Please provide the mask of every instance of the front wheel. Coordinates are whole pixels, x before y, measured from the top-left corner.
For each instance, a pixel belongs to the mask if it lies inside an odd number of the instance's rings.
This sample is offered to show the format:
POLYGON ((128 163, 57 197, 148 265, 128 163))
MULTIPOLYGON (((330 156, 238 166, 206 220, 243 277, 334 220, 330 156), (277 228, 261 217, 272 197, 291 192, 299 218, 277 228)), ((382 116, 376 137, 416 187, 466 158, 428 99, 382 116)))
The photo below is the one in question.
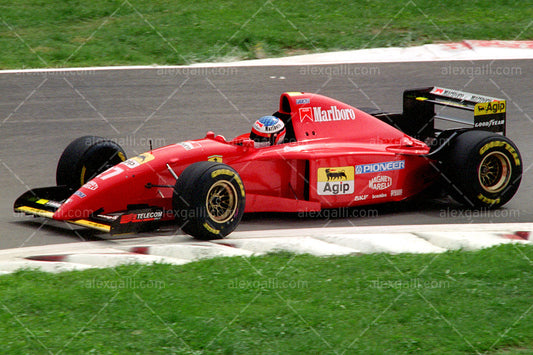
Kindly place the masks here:
POLYGON ((95 136, 83 136, 73 141, 66 147, 59 160, 56 172, 56 179, 57 185, 65 185, 72 189, 76 190, 96 176, 109 168, 126 160, 126 155, 123 149, 116 143, 107 139, 95 136))
POLYGON ((244 186, 240 177, 234 169, 227 165, 220 163, 207 161, 192 164, 185 169, 179 177, 174 188, 173 201, 173 207, 178 221, 181 225, 181 229, 186 233, 203 240, 218 239, 224 238, 236 228, 241 219, 244 212, 245 200, 244 186))
POLYGON ((505 204, 514 196, 521 182, 522 170, 522 161, 518 150, 514 143, 506 137, 485 131, 467 131, 456 138, 452 145, 445 162, 446 172, 451 181, 450 192, 454 198, 470 207, 487 208, 496 208, 505 204))

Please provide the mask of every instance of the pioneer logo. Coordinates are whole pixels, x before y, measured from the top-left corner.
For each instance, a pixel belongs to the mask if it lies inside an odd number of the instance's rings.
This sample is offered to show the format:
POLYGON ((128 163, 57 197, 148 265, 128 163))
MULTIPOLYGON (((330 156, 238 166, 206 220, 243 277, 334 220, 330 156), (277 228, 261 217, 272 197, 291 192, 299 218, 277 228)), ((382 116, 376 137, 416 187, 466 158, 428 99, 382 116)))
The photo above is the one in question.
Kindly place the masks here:
POLYGON ((360 165, 355 166, 355 173, 357 174, 374 173, 388 171, 396 170, 400 170, 405 168, 405 163, 404 159, 399 161, 392 161, 388 162, 376 163, 360 165))

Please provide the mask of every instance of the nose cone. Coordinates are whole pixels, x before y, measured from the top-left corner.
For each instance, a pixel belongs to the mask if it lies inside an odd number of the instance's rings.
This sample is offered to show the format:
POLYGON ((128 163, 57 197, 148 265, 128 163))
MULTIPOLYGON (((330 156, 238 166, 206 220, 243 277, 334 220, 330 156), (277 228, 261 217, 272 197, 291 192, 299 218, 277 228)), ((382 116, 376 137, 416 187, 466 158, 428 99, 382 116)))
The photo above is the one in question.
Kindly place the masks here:
POLYGON ((91 199, 87 197, 88 196, 79 190, 78 190, 62 204, 60 208, 53 214, 53 219, 61 221, 69 220, 73 220, 84 219, 89 218, 92 213, 96 211, 90 202, 91 199))
POLYGON ((85 184, 69 197, 53 215, 53 219, 61 221, 83 219, 88 219, 96 212, 104 214, 126 211, 129 205, 144 205, 162 197, 157 193, 158 189, 152 189, 146 188, 147 183, 167 185, 167 181, 161 179, 160 170, 166 171, 165 164, 168 160, 166 155, 159 162, 152 153, 144 153, 108 169, 85 184))
POLYGON ((144 191, 144 179, 138 184, 136 191, 135 185, 133 177, 142 175, 139 168, 135 169, 128 167, 123 163, 109 169, 85 184, 70 196, 53 215, 53 219, 61 221, 71 220, 86 219, 90 218, 95 212, 102 213, 109 213, 126 210, 131 197, 138 195, 137 190, 144 191))

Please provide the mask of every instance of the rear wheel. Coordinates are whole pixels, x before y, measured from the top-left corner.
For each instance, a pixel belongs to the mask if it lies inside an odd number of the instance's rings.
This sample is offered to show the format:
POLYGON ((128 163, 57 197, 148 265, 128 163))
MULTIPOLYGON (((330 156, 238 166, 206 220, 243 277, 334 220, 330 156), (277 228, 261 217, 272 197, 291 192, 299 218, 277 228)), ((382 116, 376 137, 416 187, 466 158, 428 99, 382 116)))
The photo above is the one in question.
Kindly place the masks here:
POLYGON ((484 131, 467 131, 456 138, 453 142, 447 158, 444 162, 447 177, 451 180, 450 193, 455 199, 470 207, 489 208, 496 208, 505 204, 514 196, 521 182, 522 170, 522 161, 517 148, 512 141, 503 136, 484 131))
POLYGON ((207 240, 223 238, 234 230, 240 221, 244 212, 245 200, 245 195, 243 183, 237 172, 226 164, 206 161, 192 164, 185 169, 176 182, 173 198, 173 208, 183 231, 199 239, 207 240))
POLYGON ((56 179, 57 185, 64 185, 76 190, 94 177, 117 164, 126 160, 126 155, 123 149, 116 143, 101 137, 93 136, 85 136, 72 141, 63 152, 59 160, 56 173, 56 179))

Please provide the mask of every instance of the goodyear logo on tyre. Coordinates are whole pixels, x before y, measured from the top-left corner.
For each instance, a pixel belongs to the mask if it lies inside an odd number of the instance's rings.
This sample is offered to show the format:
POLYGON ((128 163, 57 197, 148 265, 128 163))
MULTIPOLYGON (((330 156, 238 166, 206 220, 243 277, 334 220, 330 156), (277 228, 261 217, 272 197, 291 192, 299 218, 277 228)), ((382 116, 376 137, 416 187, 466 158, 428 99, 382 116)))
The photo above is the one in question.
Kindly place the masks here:
POLYGON ((354 194, 354 166, 345 166, 343 167, 334 167, 320 168, 318 169, 317 184, 317 191, 319 195, 337 195, 354 194))

